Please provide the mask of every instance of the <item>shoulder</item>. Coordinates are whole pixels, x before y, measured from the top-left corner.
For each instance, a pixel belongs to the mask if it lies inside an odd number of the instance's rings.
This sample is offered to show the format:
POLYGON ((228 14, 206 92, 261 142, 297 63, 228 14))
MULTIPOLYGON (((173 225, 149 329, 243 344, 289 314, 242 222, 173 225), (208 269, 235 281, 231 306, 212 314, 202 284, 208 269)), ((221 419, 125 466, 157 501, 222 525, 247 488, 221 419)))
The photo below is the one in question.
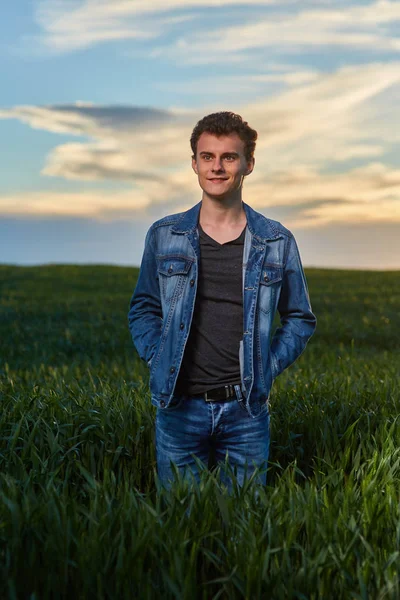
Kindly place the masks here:
POLYGON ((270 218, 253 209, 247 204, 245 208, 247 214, 248 222, 249 220, 255 233, 262 237, 269 237, 276 238, 278 237, 293 238, 293 233, 280 222, 270 218))
POLYGON ((184 212, 175 213, 170 215, 165 216, 159 219, 152 224, 150 229, 152 230, 156 230, 162 227, 169 227, 174 225, 180 221, 186 213, 188 211, 184 211, 184 212))
POLYGON ((268 222, 269 226, 273 228, 276 232, 287 237, 293 237, 293 233, 280 222, 269 218, 264 216, 262 217, 268 222))
POLYGON ((170 229, 178 223, 182 219, 186 212, 180 212, 178 213, 171 214, 163 217, 154 222, 150 227, 147 232, 146 240, 151 241, 151 240, 156 241, 160 236, 163 238, 169 235, 170 229))
POLYGON ((168 215, 156 221, 152 226, 150 231, 160 234, 163 238, 171 233, 181 233, 179 234, 187 233, 194 230, 197 226, 201 202, 197 203, 197 204, 185 211, 168 215))

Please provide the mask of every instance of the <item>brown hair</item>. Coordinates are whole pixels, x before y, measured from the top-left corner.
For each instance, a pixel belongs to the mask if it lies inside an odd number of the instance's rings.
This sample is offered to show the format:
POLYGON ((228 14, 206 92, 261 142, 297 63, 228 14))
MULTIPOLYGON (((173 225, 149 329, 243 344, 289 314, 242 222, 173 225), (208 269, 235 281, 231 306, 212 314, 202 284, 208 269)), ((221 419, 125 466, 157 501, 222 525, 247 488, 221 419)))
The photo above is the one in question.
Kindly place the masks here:
POLYGON ((197 144, 200 137, 203 132, 207 132, 217 136, 228 135, 235 132, 244 143, 244 151, 247 162, 253 158, 258 135, 256 131, 249 126, 247 122, 243 120, 241 116, 232 112, 225 111, 210 114, 202 118, 196 125, 193 130, 190 140, 191 147, 193 152, 192 158, 196 159, 197 144))

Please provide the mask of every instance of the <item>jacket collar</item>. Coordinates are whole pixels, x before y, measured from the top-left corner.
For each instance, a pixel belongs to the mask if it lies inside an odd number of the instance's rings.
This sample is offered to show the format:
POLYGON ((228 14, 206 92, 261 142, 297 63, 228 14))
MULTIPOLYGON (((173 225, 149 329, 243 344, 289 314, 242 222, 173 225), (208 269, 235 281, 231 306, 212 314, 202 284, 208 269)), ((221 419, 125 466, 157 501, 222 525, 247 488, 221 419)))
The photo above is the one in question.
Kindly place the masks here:
POLYGON ((171 229, 173 233, 182 234, 187 234, 193 232, 197 227, 199 218, 199 214, 201 206, 201 201, 184 213, 183 212, 178 221, 171 229))
MULTIPOLYGON (((277 239, 281 236, 279 232, 272 221, 254 210, 250 206, 243 202, 243 207, 245 211, 247 220, 247 226, 251 234, 260 242, 264 242, 277 239)), ((182 234, 188 234, 194 232, 197 227, 201 205, 201 201, 187 211, 183 213, 176 224, 171 229, 173 233, 182 234)))
POLYGON ((275 226, 274 222, 259 213, 243 202, 243 206, 246 214, 247 222, 247 226, 252 236, 261 242, 278 239, 282 236, 275 226))

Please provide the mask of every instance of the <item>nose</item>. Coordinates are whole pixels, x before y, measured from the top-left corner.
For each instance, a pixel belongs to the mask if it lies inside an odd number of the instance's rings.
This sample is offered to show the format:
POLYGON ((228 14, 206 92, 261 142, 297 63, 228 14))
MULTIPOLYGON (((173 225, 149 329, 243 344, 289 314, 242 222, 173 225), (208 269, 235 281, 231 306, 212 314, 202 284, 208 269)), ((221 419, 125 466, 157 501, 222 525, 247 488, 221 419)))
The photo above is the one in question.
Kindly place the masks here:
POLYGON ((214 172, 218 172, 223 170, 223 167, 221 158, 217 157, 215 157, 213 161, 212 170, 214 172))

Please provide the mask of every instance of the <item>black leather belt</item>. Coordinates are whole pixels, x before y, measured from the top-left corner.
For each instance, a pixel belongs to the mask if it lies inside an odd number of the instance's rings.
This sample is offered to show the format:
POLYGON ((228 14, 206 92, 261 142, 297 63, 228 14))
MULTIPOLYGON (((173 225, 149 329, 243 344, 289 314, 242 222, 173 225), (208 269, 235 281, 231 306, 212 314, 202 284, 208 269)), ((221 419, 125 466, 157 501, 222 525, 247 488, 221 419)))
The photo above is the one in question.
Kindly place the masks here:
POLYGON ((234 385, 231 384, 212 389, 198 396, 202 397, 207 402, 215 401, 219 402, 223 402, 233 400, 237 398, 235 390, 234 385))

